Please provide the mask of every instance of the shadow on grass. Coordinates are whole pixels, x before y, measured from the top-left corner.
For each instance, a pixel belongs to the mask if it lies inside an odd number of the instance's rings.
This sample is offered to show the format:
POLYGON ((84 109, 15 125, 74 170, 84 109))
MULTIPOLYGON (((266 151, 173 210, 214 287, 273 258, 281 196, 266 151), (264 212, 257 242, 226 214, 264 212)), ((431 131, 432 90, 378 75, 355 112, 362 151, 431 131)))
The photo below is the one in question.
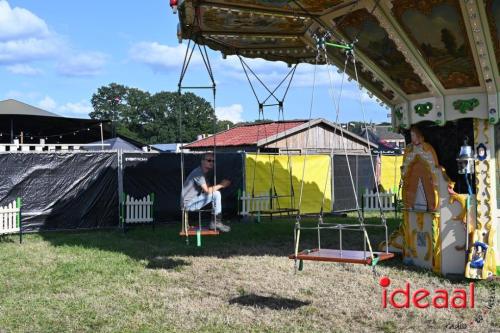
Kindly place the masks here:
POLYGON ((152 269, 157 269, 174 270, 179 269, 184 266, 188 266, 191 264, 190 263, 184 260, 180 259, 172 259, 167 257, 159 256, 155 256, 157 257, 149 258, 148 263, 145 268, 152 269))
MULTIPOLYGON (((148 262, 147 267, 151 269, 179 269, 189 264, 178 257, 192 256, 197 257, 209 256, 219 258, 227 258, 235 256, 274 256, 286 258, 293 250, 293 232, 295 219, 286 219, 264 220, 260 223, 242 222, 235 222, 231 224, 232 229, 230 233, 225 233, 218 236, 210 236, 202 237, 202 247, 196 247, 196 237, 191 237, 188 246, 185 238, 179 236, 180 225, 170 224, 157 225, 154 230, 149 226, 137 227, 130 229, 125 233, 119 229, 89 231, 59 232, 50 232, 40 233, 41 237, 55 246, 72 246, 121 253, 139 261, 144 260, 148 262)), ((342 245, 344 249, 362 249, 363 237, 362 232, 344 232, 342 238, 342 245)), ((321 242, 322 248, 339 249, 339 237, 337 231, 328 230, 321 233, 321 242)), ((317 230, 304 230, 301 235, 300 249, 317 248, 317 230)), ((384 240, 384 233, 382 228, 371 228, 370 233, 370 239, 374 248, 380 242, 384 240)), ((357 219, 350 217, 344 217, 329 218, 329 222, 348 223, 357 223, 357 219)), ((307 227, 317 226, 316 219, 303 219, 301 223, 307 227)), ((393 220, 389 225, 389 233, 398 226, 393 220)), ((377 222, 374 218, 372 222, 377 222)))
POLYGON ((0 235, 0 243, 15 243, 16 241, 13 237, 12 239, 12 235, 8 234, 2 234, 4 235, 0 235))
POLYGON ((267 308, 273 310, 293 310, 298 308, 304 306, 311 304, 310 302, 306 302, 293 299, 284 298, 280 297, 271 297, 261 296, 254 294, 249 294, 234 298, 229 301, 229 304, 238 304, 243 306, 247 306, 261 308, 267 308))

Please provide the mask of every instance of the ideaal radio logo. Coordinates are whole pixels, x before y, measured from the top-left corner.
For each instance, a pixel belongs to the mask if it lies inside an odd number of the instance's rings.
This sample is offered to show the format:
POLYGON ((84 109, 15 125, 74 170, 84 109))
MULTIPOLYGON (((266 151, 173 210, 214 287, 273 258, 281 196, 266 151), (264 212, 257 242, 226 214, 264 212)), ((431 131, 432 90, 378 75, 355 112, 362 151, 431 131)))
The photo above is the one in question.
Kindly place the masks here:
MULTIPOLYGON (((384 309, 390 307, 400 309, 413 307, 421 309, 431 307, 437 309, 449 308, 460 309, 476 309, 475 290, 474 282, 470 282, 468 288, 456 288, 451 291, 444 289, 438 289, 431 291, 425 288, 420 288, 412 290, 410 282, 406 282, 405 287, 388 290, 391 280, 387 277, 381 277, 379 283, 382 288, 382 297, 381 302, 384 309)), ((448 324, 446 329, 467 329, 484 321, 487 314, 496 305, 496 285, 492 282, 488 288, 489 296, 486 305, 480 308, 471 322, 463 322, 448 324)))

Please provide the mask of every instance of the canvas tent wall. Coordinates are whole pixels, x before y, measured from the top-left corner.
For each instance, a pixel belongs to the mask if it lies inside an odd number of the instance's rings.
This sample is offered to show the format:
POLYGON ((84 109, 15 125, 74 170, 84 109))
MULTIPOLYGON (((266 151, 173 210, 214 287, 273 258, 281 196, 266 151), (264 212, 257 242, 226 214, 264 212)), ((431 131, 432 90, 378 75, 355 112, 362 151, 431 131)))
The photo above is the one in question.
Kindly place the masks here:
MULTIPOLYGON (((265 193, 269 193, 273 186, 272 177, 274 167, 274 185, 278 196, 282 196, 279 203, 282 208, 298 208, 303 169, 304 171, 304 188, 302 196, 302 202, 301 213, 316 213, 320 211, 324 195, 325 200, 324 207, 324 212, 335 211, 350 211, 356 209, 356 205, 348 168, 345 155, 283 155, 247 154, 245 160, 245 190, 247 195, 265 193), (293 204, 288 200, 293 190, 294 200, 293 204), (329 167, 331 162, 334 167, 329 167), (304 170, 304 159, 306 161, 304 170)), ((356 192, 360 198, 365 189, 372 189, 374 185, 374 178, 369 155, 350 155, 349 160, 355 184, 356 192)))
POLYGON ((92 228, 98 228, 116 226, 118 221, 117 168, 117 153, 10 153, 0 154, 0 207, 18 197, 23 199, 22 220, 23 227, 27 230, 42 230, 92 228))
MULTIPOLYGON (((181 169, 180 154, 172 153, 153 154, 149 153, 123 153, 123 188, 125 193, 137 198, 141 198, 150 193, 155 193, 155 219, 161 222, 179 221, 181 213, 180 208, 181 178, 181 169)), ((229 215, 237 215, 237 191, 243 187, 243 166, 242 155, 238 153, 221 153, 216 155, 217 165, 217 177, 219 181, 225 178, 231 180, 231 186, 221 191, 223 202, 223 213, 229 215)), ((184 154, 185 178, 194 169, 200 165, 200 154, 184 154)), ((206 178, 210 181, 214 178, 210 175, 206 178)))

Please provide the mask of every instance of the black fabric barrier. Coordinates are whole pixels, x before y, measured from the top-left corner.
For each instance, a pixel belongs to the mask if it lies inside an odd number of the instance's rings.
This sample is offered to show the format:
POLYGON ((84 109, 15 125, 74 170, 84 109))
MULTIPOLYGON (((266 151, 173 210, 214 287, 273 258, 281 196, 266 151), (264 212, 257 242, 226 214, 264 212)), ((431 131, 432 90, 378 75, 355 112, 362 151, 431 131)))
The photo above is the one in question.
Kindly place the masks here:
POLYGON ((117 160, 117 153, 26 153, 0 154, 0 205, 3 206, 18 197, 22 197, 22 222, 24 230, 43 230, 89 228, 109 227, 118 225, 117 160))
MULTIPOLYGON (((147 153, 123 153, 123 185, 125 193, 139 199, 150 193, 155 193, 155 219, 160 222, 179 220, 181 214, 180 205, 181 181, 181 155, 174 153, 151 154, 147 153)), ((231 182, 231 186, 221 191, 223 214, 227 216, 235 216, 237 212, 237 191, 243 187, 243 158, 241 153, 221 153, 216 155, 217 182, 227 177, 231 182)), ((195 168, 200 165, 200 154, 184 154, 184 178, 195 168)), ((209 176, 211 182, 214 176, 209 176)))
MULTIPOLYGON (((343 211, 356 210, 356 203, 346 158, 344 155, 334 155, 333 160, 333 192, 334 196, 333 211, 339 212, 343 211)), ((370 161, 371 156, 361 155, 353 155, 348 156, 351 170, 359 202, 359 208, 362 204, 361 197, 367 187, 370 191, 374 186, 374 181, 373 170, 370 161)))

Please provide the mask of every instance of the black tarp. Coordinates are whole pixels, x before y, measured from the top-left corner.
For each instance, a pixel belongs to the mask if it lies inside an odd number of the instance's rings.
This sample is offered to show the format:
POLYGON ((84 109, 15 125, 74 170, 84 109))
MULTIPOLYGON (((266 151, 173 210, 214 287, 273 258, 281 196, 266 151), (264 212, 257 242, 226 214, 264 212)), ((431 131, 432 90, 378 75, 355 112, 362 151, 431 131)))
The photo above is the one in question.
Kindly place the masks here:
MULTIPOLYGON (((181 155, 174 153, 153 154, 149 153, 123 153, 123 184, 124 192, 136 198, 141 198, 150 193, 155 193, 155 219, 160 222, 176 220, 180 219, 181 168, 181 155)), ((216 155, 217 165, 217 176, 218 182, 225 178, 231 180, 231 186, 221 191, 222 195, 223 214, 233 216, 237 214, 237 191, 243 187, 243 158, 241 153, 222 153, 216 155)), ((200 165, 200 154, 184 154, 184 178, 194 169, 200 165)), ((210 181, 213 177, 208 177, 210 181)))
POLYGON ((96 228, 114 226, 118 225, 117 164, 117 153, 14 153, 12 154, 0 154, 0 206, 6 205, 17 197, 22 197, 22 217, 23 229, 29 230, 73 229, 82 228, 96 228))
MULTIPOLYGON (((356 208, 356 203, 346 158, 344 155, 333 155, 333 211, 337 212, 355 210, 356 208)), ((370 162, 370 158, 375 158, 367 155, 352 155, 348 157, 353 178, 359 202, 359 206, 361 209, 361 195, 365 190, 367 188, 371 190, 374 186, 374 179, 372 166, 370 162)))

